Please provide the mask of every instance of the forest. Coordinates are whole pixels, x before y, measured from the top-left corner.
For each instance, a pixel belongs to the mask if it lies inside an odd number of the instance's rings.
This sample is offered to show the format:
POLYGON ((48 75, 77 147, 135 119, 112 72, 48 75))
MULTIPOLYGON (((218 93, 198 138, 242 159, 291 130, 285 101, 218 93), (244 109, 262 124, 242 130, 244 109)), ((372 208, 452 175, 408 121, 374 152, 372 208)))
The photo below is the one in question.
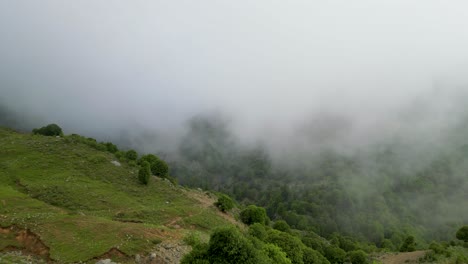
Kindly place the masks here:
POLYGON ((409 235, 414 236, 419 245, 427 245, 434 240, 440 241, 453 239, 453 235, 462 224, 468 222, 467 208, 468 138, 468 131, 457 128, 443 146, 415 146, 396 141, 376 144, 352 153, 341 153, 336 149, 324 148, 310 154, 273 158, 263 144, 249 145, 241 144, 229 130, 228 124, 222 120, 198 116, 191 121, 190 128, 181 143, 177 159, 169 160, 172 175, 180 184, 224 192, 246 205, 256 204, 264 207, 272 220, 285 220, 292 228, 313 232, 328 238, 336 234, 353 237, 392 250, 397 250, 409 235), (428 148, 430 152, 422 153, 420 147, 428 148))

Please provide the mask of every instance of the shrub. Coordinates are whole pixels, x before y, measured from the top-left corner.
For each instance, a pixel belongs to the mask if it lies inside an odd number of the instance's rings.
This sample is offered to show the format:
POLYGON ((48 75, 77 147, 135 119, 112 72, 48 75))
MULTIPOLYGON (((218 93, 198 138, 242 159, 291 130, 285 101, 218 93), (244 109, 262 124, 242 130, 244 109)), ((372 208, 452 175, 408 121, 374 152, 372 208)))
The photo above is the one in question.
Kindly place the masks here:
POLYGON ((146 185, 150 182, 149 181, 151 175, 150 166, 148 162, 143 162, 139 171, 138 177, 140 182, 141 183, 146 185))
POLYGON ((356 251, 351 251, 347 253, 349 261, 353 264, 364 264, 368 263, 367 254, 362 250, 354 250, 356 251))
POLYGON ((215 206, 216 206, 223 212, 229 211, 230 210, 234 207, 234 203, 232 199, 228 196, 224 194, 221 194, 218 199, 216 203, 215 201, 215 206))
POLYGON ((261 240, 264 241, 267 235, 267 233, 264 225, 263 225, 259 223, 255 223, 249 226, 248 234, 261 240))
POLYGON ((303 259, 304 263, 325 264, 330 264, 330 262, 319 252, 315 250, 308 247, 304 247, 303 250, 303 259))
POLYGON ((250 241, 241 234, 240 231, 233 227, 218 228, 211 236, 208 250, 207 252, 211 263, 241 263, 248 264, 246 263, 256 264, 261 262, 260 256, 250 241))
POLYGON ((287 257, 286 253, 281 250, 281 248, 273 244, 265 244, 262 249, 271 261, 276 264, 291 264, 291 260, 287 257))
POLYGON ((274 244, 278 246, 286 253, 288 258, 290 259, 293 264, 304 264, 303 257, 303 248, 305 247, 299 239, 288 233, 286 233, 276 230, 270 229, 267 234, 266 242, 274 244))
POLYGON ((138 156, 137 152, 134 150, 129 150, 125 153, 125 157, 129 160, 137 160, 138 156))
POLYGON ((49 125, 42 127, 38 129, 33 129, 32 132, 33 134, 37 134, 47 136, 63 136, 63 133, 61 127, 60 127, 56 124, 49 124, 49 125))
POLYGON ((151 164, 150 165, 151 171, 154 175, 161 177, 167 177, 169 170, 167 163, 156 156, 152 154, 148 154, 143 156, 142 156, 139 161, 140 163, 144 161, 146 161, 151 164))
POLYGON ((416 250, 416 246, 415 239, 413 236, 408 236, 405 240, 400 248, 400 252, 411 252, 416 250))
POLYGON ((267 222, 268 218, 266 212, 266 210, 262 207, 258 207, 254 205, 249 205, 246 209, 242 210, 240 214, 241 221, 246 224, 249 225, 256 223, 264 224, 267 222))
POLYGON ((110 142, 105 142, 107 143, 104 143, 106 147, 106 150, 111 153, 116 153, 118 150, 117 146, 114 144, 110 142))
POLYGON ((280 220, 276 221, 273 225, 273 228, 280 231, 285 232, 289 232, 291 228, 290 227, 286 221, 282 220, 280 220))
POLYGON ((325 255, 326 258, 332 263, 344 263, 346 256, 346 252, 342 249, 336 246, 331 245, 331 246, 326 247, 324 251, 325 255))

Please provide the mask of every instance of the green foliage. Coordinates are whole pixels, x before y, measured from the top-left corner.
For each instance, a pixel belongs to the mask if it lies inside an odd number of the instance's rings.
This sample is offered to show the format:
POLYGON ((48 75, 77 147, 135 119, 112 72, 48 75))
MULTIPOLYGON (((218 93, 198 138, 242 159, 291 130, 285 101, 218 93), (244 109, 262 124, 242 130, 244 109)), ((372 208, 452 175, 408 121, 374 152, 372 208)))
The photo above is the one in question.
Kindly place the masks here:
POLYGON ((300 240, 300 239, 288 233, 286 233, 276 230, 270 229, 267 234, 266 242, 274 244, 280 247, 286 254, 293 264, 304 264, 303 257, 303 250, 304 246, 300 240))
MULTIPOLYGON (((281 157, 282 162, 273 163, 265 148, 261 145, 243 146, 230 131, 228 123, 217 117, 196 117, 189 125, 189 129, 178 153, 180 158, 171 165, 171 174, 178 178, 181 184, 224 192, 245 204, 255 204, 265 208, 269 217, 274 220, 283 219, 294 229, 313 231, 322 236, 329 237, 333 232, 366 240, 381 247, 383 239, 389 239, 394 247, 387 243, 388 247, 398 251, 405 238, 402 234, 413 234, 417 241, 437 239, 452 239, 457 229, 447 223, 459 223, 465 220, 462 215, 452 215, 445 217, 433 217, 465 200, 463 195, 468 192, 468 185, 462 184, 466 178, 463 172, 468 170, 468 147, 449 144, 442 147, 445 151, 437 151, 422 158, 415 154, 413 146, 390 142, 386 144, 369 146, 364 152, 347 153, 330 150, 318 151, 311 155, 301 153, 289 158, 281 157)), ((467 142, 468 137, 465 129, 454 142, 467 142)), ((350 245, 343 245, 347 251, 355 249, 350 245)))
POLYGON ((265 240, 267 236, 267 232, 264 225, 259 223, 255 223, 251 225, 250 225, 248 230, 248 234, 259 239, 259 240, 263 241, 265 240))
POLYGON ((189 234, 185 236, 183 240, 186 244, 191 246, 194 247, 202 244, 200 234, 197 232, 190 232, 189 234))
POLYGON ((241 234, 239 230, 233 227, 218 228, 211 236, 207 253, 211 263, 234 263, 232 264, 240 263, 255 264, 265 262, 260 259, 259 251, 258 253, 251 242, 241 234))
POLYGON ((140 182, 141 183, 147 185, 149 182, 151 176, 150 165, 148 162, 144 161, 141 165, 141 167, 139 170, 138 174, 138 178, 140 182))
POLYGON ((114 144, 110 142, 107 142, 103 144, 106 146, 106 150, 111 153, 116 153, 118 150, 117 146, 114 144))
POLYGON ((362 250, 354 250, 356 251, 351 251, 347 253, 347 256, 349 260, 352 264, 365 264, 369 263, 367 254, 362 250))
POLYGON ((273 225, 273 229, 275 229, 284 232, 290 232, 290 227, 287 223, 286 221, 282 220, 276 220, 273 225))
POLYGON ((264 244, 263 249, 262 249, 271 261, 272 264, 290 264, 292 263, 290 259, 288 258, 287 257, 286 253, 282 251, 280 247, 276 246, 277 245, 266 243, 268 244, 264 244))
POLYGON ((304 264, 330 264, 330 262, 319 252, 313 249, 306 247, 304 247, 303 250, 303 258, 304 264))
POLYGON ((258 207, 254 205, 249 205, 248 207, 241 211, 240 216, 241 221, 246 224, 249 225, 256 223, 265 224, 267 223, 268 219, 265 208, 259 207, 258 207))
POLYGON ((127 150, 129 151, 125 152, 125 158, 129 160, 137 160, 138 156, 138 153, 134 150, 127 150))
POLYGON ((139 163, 146 161, 150 164, 152 174, 161 177, 167 177, 169 170, 169 168, 166 162, 162 160, 158 157, 152 154, 149 154, 142 156, 139 161, 139 163))
MULTIPOLYGON (((143 185, 138 182, 138 170, 124 163, 117 167, 110 162, 116 159, 112 154, 91 148, 86 142, 96 142, 77 135, 60 138, 23 134, 0 128, 0 216, 0 226, 5 227, 14 226, 20 229, 28 230, 38 235, 43 243, 50 249, 50 257, 57 263, 73 263, 88 262, 117 246, 125 254, 129 256, 148 252, 154 248, 154 243, 173 237, 181 237, 188 232, 199 231, 204 237, 215 228, 230 223, 213 208, 207 208, 195 200, 190 194, 195 191, 174 186, 166 181, 159 181, 158 184, 143 185), (171 228, 170 225, 175 219, 180 228, 171 228)), ((17 232, 10 235, 0 234, 0 249, 10 246, 18 248, 24 247, 16 238, 17 232)))
POLYGON ((380 247, 391 251, 396 249, 395 248, 395 247, 393 243, 390 239, 384 239, 382 242, 380 247))
POLYGON ((335 263, 340 264, 344 263, 346 258, 346 252, 342 249, 336 246, 332 245, 330 245, 324 249, 325 256, 331 263, 335 263))
POLYGON ((462 227, 457 231, 456 236, 457 239, 462 240, 465 242, 468 242, 468 226, 464 226, 462 227))
POLYGON ((411 252, 416 250, 416 244, 414 236, 407 236, 405 240, 400 248, 400 252, 411 252))
POLYGON ((33 129, 32 132, 33 134, 37 134, 47 136, 63 136, 63 132, 61 128, 56 124, 50 124, 48 125, 37 129, 33 129))
POLYGON ((234 206, 234 201, 228 196, 224 194, 221 194, 218 198, 217 202, 215 202, 215 206, 216 206, 223 212, 225 212, 231 210, 234 206))

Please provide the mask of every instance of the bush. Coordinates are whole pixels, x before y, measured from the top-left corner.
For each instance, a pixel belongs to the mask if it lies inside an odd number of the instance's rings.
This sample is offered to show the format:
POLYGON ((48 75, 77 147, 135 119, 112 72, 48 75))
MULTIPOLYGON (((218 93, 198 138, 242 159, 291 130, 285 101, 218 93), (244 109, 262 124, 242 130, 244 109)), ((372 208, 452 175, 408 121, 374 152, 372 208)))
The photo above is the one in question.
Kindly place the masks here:
POLYGON ((60 127, 56 124, 49 124, 49 125, 42 127, 38 129, 33 129, 32 132, 33 134, 37 134, 47 136, 63 136, 63 133, 61 127, 60 127))
POLYGON ((303 250, 303 260, 305 264, 313 263, 316 264, 330 264, 330 262, 319 252, 315 250, 308 247, 304 247, 303 250))
POLYGON ((332 263, 338 263, 340 264, 345 262, 346 254, 346 252, 342 249, 336 246, 331 245, 331 246, 326 247, 324 251, 325 255, 326 258, 332 263))
POLYGON ((353 264, 364 264, 368 263, 367 254, 362 250, 354 250, 356 251, 351 251, 347 253, 349 261, 353 264))
POLYGON ((276 221, 273 225, 273 228, 280 231, 284 232, 288 232, 290 231, 290 227, 286 221, 282 220, 280 220, 276 221))
POLYGON ((152 154, 149 154, 142 156, 139 161, 139 163, 146 161, 150 164, 151 172, 155 175, 161 177, 167 177, 169 170, 167 163, 156 156, 152 154))
POLYGON ((251 242, 240 233, 240 231, 233 227, 218 228, 211 236, 208 250, 207 252, 211 263, 231 263, 235 264, 240 263, 248 264, 249 263, 254 264, 261 263, 260 254, 256 250, 251 242))
POLYGON ((249 205, 246 209, 242 210, 240 214, 241 221, 246 224, 249 225, 256 223, 265 224, 267 223, 268 219, 266 212, 266 210, 262 207, 258 207, 254 205, 249 205))
POLYGON ((149 181, 151 175, 150 166, 148 162, 143 162, 139 171, 138 177, 140 182, 141 183, 146 185, 150 182, 149 181))
POLYGON ((125 157, 129 160, 137 160, 138 156, 137 152, 134 150, 130 150, 125 153, 125 157))
POLYGON ((216 203, 215 201, 215 206, 216 206, 223 212, 229 211, 230 210, 234 207, 234 203, 232 199, 228 196, 224 194, 221 194, 218 199, 216 203))
POLYGON ((465 242, 468 242, 468 226, 464 226, 462 227, 458 230, 456 234, 456 238, 465 242))
POLYGON ((411 252, 416 250, 416 246, 415 239, 413 236, 408 236, 403 243, 403 244, 400 248, 400 252, 411 252))
POLYGON ((117 146, 114 144, 110 142, 107 142, 103 144, 106 146, 106 150, 111 153, 116 153, 118 150, 117 146))
POLYGON ((274 244, 278 246, 286 253, 288 258, 290 259, 293 264, 304 264, 303 257, 303 248, 305 247, 299 239, 288 233, 286 233, 276 230, 270 229, 267 234, 266 242, 274 244))
POLYGON ((286 253, 281 250, 281 248, 273 244, 265 244, 262 249, 271 261, 276 264, 290 264, 292 263, 290 259, 288 258, 287 257, 286 253))
POLYGON ((249 226, 248 234, 261 240, 264 241, 267 235, 267 233, 264 225, 263 225, 259 223, 255 223, 249 226))

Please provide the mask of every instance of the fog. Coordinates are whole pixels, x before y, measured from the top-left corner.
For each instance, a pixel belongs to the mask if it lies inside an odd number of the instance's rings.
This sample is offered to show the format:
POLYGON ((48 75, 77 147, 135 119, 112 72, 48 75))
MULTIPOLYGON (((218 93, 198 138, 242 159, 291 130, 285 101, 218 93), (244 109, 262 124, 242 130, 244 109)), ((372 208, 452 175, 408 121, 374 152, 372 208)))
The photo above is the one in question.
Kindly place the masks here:
POLYGON ((101 138, 127 138, 145 133, 169 146, 183 133, 187 120, 200 114, 217 113, 225 116, 238 137, 246 141, 262 140, 275 149, 290 145, 300 148, 317 142, 353 146, 384 137, 393 137, 397 133, 434 130, 442 131, 445 126, 457 124, 466 94, 468 62, 468 18, 464 12, 468 7, 463 1, 321 1, 57 1, 7 1, 0 2, 0 104, 27 121, 29 128, 56 121, 68 133, 80 133, 101 138))

